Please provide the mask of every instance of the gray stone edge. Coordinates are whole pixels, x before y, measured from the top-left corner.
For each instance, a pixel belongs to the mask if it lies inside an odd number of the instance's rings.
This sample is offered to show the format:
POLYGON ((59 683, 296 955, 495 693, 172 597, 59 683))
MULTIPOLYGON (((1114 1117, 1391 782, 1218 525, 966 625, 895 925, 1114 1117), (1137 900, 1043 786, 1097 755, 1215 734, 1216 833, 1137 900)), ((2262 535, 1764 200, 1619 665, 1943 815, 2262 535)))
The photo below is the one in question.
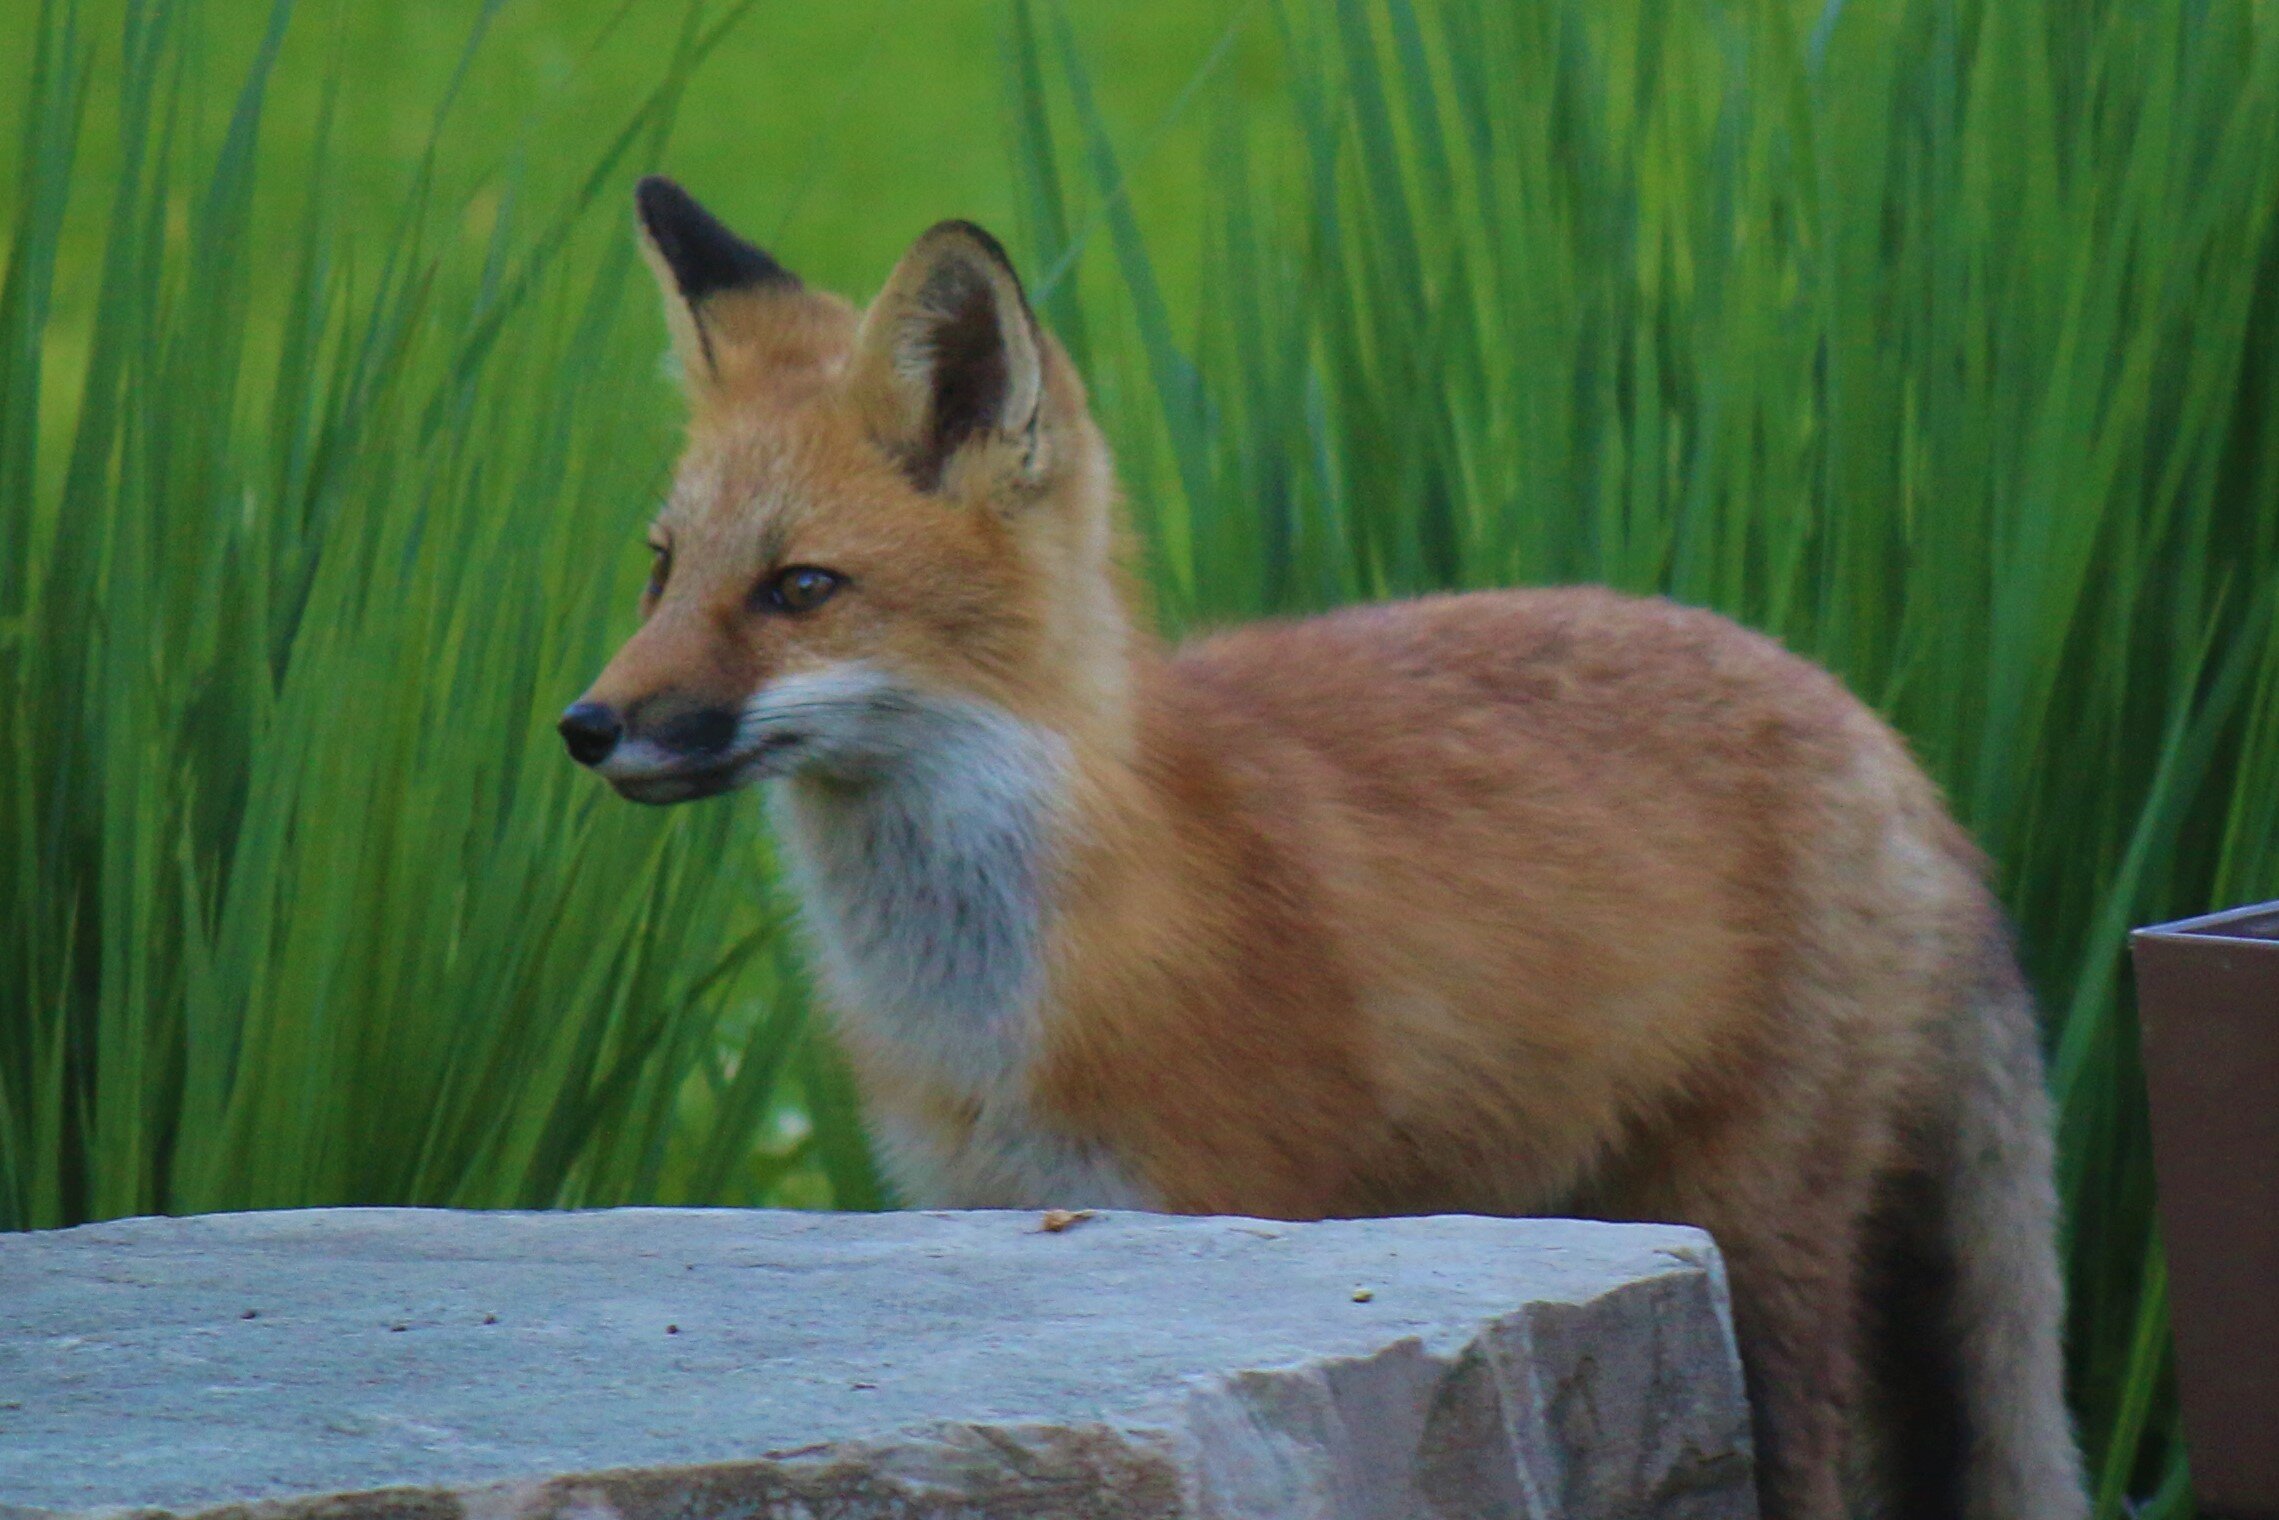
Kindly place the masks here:
POLYGON ((410 1486, 233 1502, 187 1510, 124 1508, 71 1511, 0 1505, 0 1520, 786 1520, 924 1515, 942 1520, 1276 1520, 1353 1515, 1651 1517, 1752 1520, 1756 1513, 1747 1407, 1731 1331, 1725 1269, 1706 1235, 1697 1245, 1659 1250, 1671 1269, 1615 1285, 1583 1302, 1530 1304, 1477 1325, 1468 1340, 1435 1348, 1409 1336, 1362 1357, 1330 1358, 1201 1378, 1167 1405, 1114 1425, 1045 1422, 945 1423, 712 1464, 598 1471, 468 1485, 410 1486))

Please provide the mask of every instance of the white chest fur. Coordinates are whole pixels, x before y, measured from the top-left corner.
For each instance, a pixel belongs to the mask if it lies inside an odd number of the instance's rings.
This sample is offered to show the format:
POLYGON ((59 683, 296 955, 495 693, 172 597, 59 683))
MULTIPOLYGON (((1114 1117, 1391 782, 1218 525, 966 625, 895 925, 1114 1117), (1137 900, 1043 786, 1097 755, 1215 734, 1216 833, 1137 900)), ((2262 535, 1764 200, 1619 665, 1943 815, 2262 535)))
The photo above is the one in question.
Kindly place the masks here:
POLYGON ((955 1143, 891 1111, 870 1115, 888 1170, 911 1203, 940 1206, 1141 1206, 1145 1200, 1110 1158, 1032 1122, 1021 1094, 1047 1016, 1043 950, 1053 835, 1064 803, 1068 761, 1060 739, 979 703, 915 702, 904 696, 893 703, 894 742, 864 744, 865 762, 853 778, 828 774, 797 776, 777 789, 773 817, 807 922, 817 972, 839 1017, 866 1043, 886 1047, 900 1063, 973 1102, 979 1118, 955 1143))
POLYGON ((1112 1155, 1035 1125, 1017 1104, 985 1108, 971 1128, 951 1145, 938 1133, 891 1112, 870 1114, 870 1129, 884 1167, 904 1199, 917 1207, 996 1208, 1098 1208, 1147 1209, 1158 1206, 1112 1155))
POLYGON ((823 981, 842 1011, 921 1070, 939 1074, 961 1089, 990 1092, 1019 1077, 1034 1046, 1042 990, 1041 957, 1049 841, 1065 768, 1058 740, 994 710, 976 705, 933 709, 904 721, 927 731, 907 736, 890 763, 856 781, 805 775, 778 789, 775 818, 813 939, 823 981))

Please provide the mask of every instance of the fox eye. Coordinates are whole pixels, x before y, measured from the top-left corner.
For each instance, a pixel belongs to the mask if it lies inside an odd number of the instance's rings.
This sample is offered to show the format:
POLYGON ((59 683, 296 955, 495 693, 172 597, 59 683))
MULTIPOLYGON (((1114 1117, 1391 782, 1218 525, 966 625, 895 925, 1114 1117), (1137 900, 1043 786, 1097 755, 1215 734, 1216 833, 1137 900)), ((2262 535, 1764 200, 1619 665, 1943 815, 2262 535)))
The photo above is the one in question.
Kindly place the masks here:
POLYGON ((645 593, 652 598, 661 596, 669 579, 672 566, 672 553, 670 543, 650 543, 650 548, 654 557, 651 571, 645 593))
POLYGON ((833 571, 811 566, 792 566, 779 571, 761 584, 756 597, 759 604, 768 609, 793 613, 805 613, 823 605, 844 583, 844 578, 833 571))

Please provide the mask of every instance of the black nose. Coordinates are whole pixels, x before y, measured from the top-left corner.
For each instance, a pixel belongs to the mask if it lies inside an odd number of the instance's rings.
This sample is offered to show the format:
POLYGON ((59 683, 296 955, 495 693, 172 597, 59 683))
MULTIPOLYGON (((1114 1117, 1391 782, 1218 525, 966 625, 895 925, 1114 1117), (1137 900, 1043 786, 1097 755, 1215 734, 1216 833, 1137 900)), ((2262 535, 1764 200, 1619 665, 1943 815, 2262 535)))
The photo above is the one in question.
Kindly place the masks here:
POLYGON ((612 753, 622 736, 622 724, 612 709, 597 702, 579 702, 568 709, 559 721, 558 728, 573 759, 586 767, 598 765, 612 753))

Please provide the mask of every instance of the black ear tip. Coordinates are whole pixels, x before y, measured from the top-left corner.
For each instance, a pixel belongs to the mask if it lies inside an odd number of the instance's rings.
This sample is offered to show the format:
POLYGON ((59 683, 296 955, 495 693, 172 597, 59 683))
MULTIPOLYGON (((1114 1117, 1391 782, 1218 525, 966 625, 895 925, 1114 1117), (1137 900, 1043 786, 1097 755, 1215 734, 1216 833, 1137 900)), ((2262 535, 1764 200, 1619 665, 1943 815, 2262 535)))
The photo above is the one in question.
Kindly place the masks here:
POLYGON ((702 208, 677 182, 666 176, 653 174, 643 177, 636 186, 635 197, 637 212, 645 227, 654 233, 661 224, 668 224, 692 211, 700 213, 702 208))
POLYGON ((693 303, 716 292, 772 284, 797 286, 797 278, 765 252, 734 234, 674 180, 658 174, 642 178, 635 190, 636 210, 642 225, 672 273, 683 298, 693 303))

